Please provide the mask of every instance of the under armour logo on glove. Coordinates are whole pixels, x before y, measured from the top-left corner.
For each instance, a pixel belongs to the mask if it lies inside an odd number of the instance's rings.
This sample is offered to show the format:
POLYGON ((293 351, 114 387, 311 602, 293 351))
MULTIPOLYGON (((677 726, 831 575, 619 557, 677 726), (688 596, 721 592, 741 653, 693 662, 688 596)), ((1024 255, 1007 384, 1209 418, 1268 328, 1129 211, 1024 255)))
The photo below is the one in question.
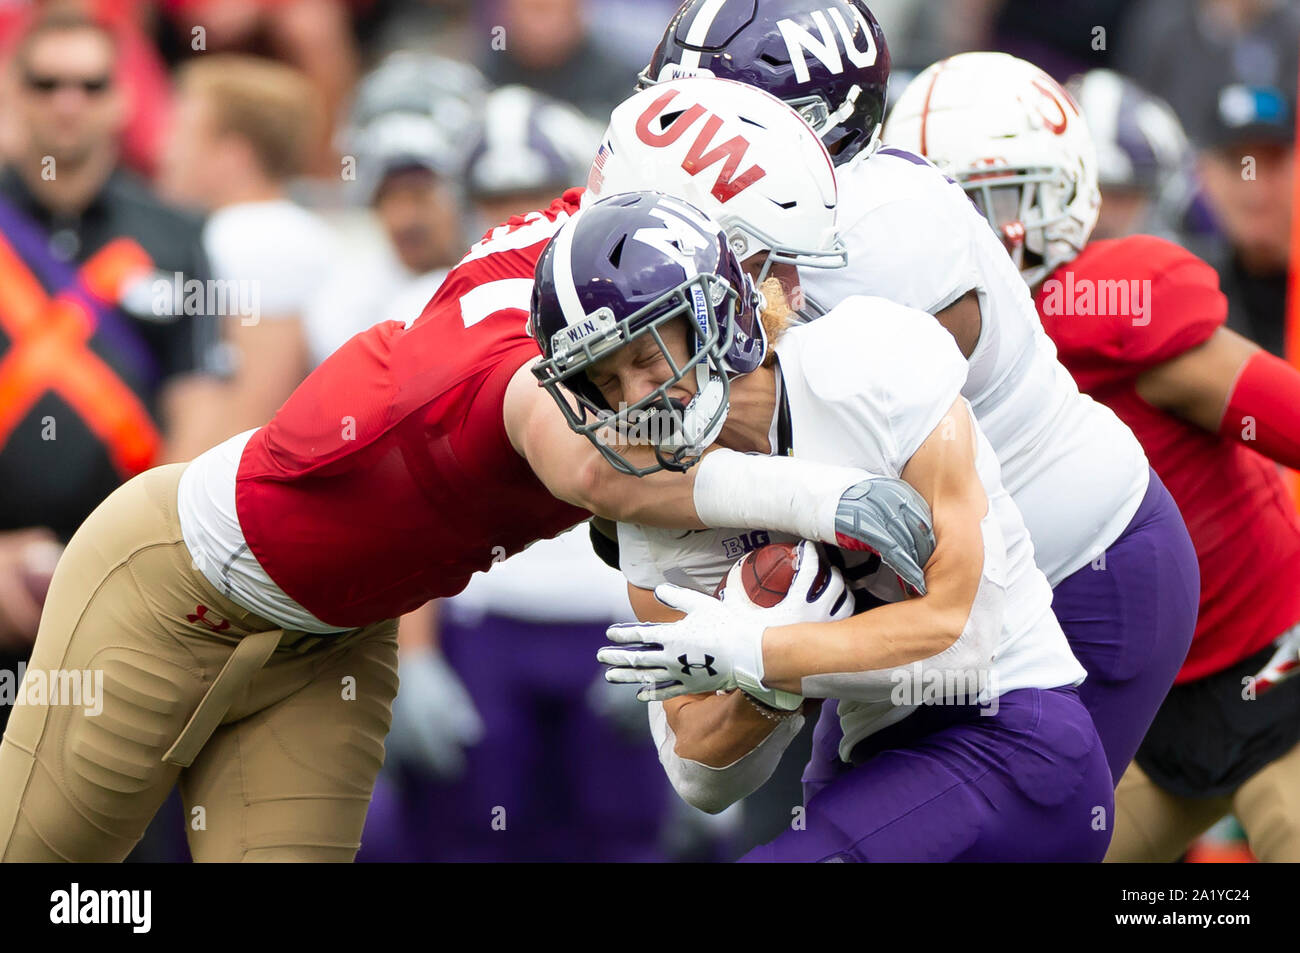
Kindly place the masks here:
POLYGON ((698 669, 704 669, 707 674, 711 677, 718 675, 716 671, 713 667, 714 656, 705 654, 703 663, 689 663, 687 654, 681 654, 677 660, 682 666, 681 670, 683 675, 690 675, 693 670, 698 669))

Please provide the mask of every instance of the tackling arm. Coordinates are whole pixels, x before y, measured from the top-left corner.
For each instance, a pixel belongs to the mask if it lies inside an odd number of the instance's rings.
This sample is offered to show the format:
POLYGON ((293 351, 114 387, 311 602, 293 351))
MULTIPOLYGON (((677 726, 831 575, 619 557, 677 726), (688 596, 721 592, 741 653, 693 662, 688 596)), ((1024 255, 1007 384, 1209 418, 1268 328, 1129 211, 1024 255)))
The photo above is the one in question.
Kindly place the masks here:
POLYGON ((507 390, 504 412, 505 427, 512 444, 554 496, 612 521, 670 528, 728 527, 772 530, 836 545, 836 516, 842 494, 853 485, 874 478, 864 470, 778 457, 768 457, 720 449, 706 454, 701 462, 685 473, 662 471, 639 478, 617 472, 584 437, 571 431, 550 396, 539 388, 528 364, 515 373, 507 390))

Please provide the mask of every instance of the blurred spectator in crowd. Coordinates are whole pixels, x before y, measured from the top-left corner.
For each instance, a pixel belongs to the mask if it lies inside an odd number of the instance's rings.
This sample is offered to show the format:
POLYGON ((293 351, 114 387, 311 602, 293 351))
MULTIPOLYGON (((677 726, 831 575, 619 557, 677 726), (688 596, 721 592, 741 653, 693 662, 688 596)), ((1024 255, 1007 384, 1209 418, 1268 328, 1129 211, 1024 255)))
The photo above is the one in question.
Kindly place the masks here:
MULTIPOLYGON (((567 188, 584 183, 602 131, 569 106, 523 87, 511 86, 492 91, 483 102, 467 157, 456 161, 462 191, 469 200, 468 225, 461 234, 479 236, 514 216, 546 207, 567 188)), ((443 264, 401 288, 386 307, 386 316, 405 319, 419 315, 445 276, 447 264, 443 264)), ((401 232, 392 224, 402 208, 389 198, 378 205, 380 216, 405 263, 416 257, 397 245, 401 232)), ((426 219, 412 203, 411 221, 418 223, 426 219)), ((466 249, 456 249, 453 260, 458 260, 466 249)))
MULTIPOLYGON (((474 577, 464 592, 439 604, 440 649, 469 692, 447 691, 445 675, 422 675, 405 659, 384 772, 368 817, 359 860, 516 861, 645 861, 662 859, 663 824, 676 799, 664 776, 649 729, 646 707, 625 687, 606 684, 594 658, 610 622, 632 618, 623 578, 594 555, 585 525, 540 543, 474 577), (432 719, 457 724, 449 705, 464 714, 476 710, 482 721, 458 757, 447 758, 448 745, 432 719)), ((433 652, 425 666, 434 671, 433 652)))
POLYGON ((1294 75, 1288 87, 1256 86, 1237 81, 1225 83, 1212 98, 1216 108, 1212 124, 1206 130, 1199 166, 1204 193, 1223 234, 1222 244, 1205 255, 1219 270, 1221 287, 1229 301, 1228 326, 1279 356, 1284 356, 1286 295, 1295 157, 1294 75))
MULTIPOLYGON (((494 85, 522 84, 572 104, 603 126, 610 113, 634 88, 637 67, 607 52, 589 20, 587 4, 580 0, 498 0, 484 5, 481 69, 494 85)), ((649 56, 666 21, 646 24, 649 56)))
POLYGON ((1177 113, 1199 155, 1198 170, 1205 200, 1222 239, 1193 248, 1218 268, 1222 288, 1229 300, 1229 326, 1276 354, 1283 354, 1294 148, 1294 104, 1300 53, 1300 3, 1284 0, 1140 0, 1124 23, 1118 46, 1118 65, 1153 93, 1165 99, 1177 113))
POLYGON ((486 96, 482 76, 466 65, 430 54, 399 53, 390 57, 363 80, 354 102, 343 162, 355 168, 356 184, 375 212, 385 240, 381 248, 346 262, 321 289, 308 309, 307 331, 312 360, 317 363, 355 334, 384 319, 414 320, 452 266, 464 255, 467 245, 458 178, 486 96))
MULTIPOLYGON (((80 13, 112 31, 117 50, 114 81, 123 91, 126 115, 119 146, 121 162, 148 177, 155 169, 166 123, 170 86, 166 68, 149 35, 151 5, 120 0, 40 0, 30 3, 0 3, 0 60, 7 59, 19 37, 25 33, 34 19, 54 13, 80 13)), ((11 138, 5 127, 15 110, 6 105, 17 93, 10 81, 0 84, 0 155, 7 152, 5 143, 11 138)))
MULTIPOLYGON (((164 0, 159 3, 172 22, 185 49, 199 55, 208 52, 242 52, 273 56, 300 69, 316 88, 329 121, 341 114, 359 71, 359 59, 350 17, 353 10, 371 6, 371 0, 164 0)), ((333 176, 338 168, 331 150, 331 130, 326 127, 314 145, 312 168, 320 174, 333 176)))
POLYGON ((273 61, 237 54, 214 54, 185 64, 179 73, 177 110, 159 184, 169 198, 210 212, 202 235, 214 278, 225 285, 228 306, 221 314, 234 368, 231 392, 217 426, 217 440, 265 423, 307 372, 309 365, 302 318, 308 302, 332 272, 335 252, 331 230, 321 218, 291 202, 286 193, 290 180, 303 172, 323 121, 316 91, 298 70, 273 61))
POLYGON ((507 86, 493 91, 487 99, 480 135, 470 151, 464 174, 466 191, 474 209, 476 234, 483 232, 516 215, 546 207, 567 188, 584 185, 603 130, 562 103, 521 86, 507 86))
POLYGON ((592 22, 599 24, 599 35, 609 54, 626 64, 631 75, 638 72, 648 63, 665 27, 680 7, 682 0, 588 0, 589 16, 592 22))
POLYGON ((1116 68, 1135 79, 1145 89, 1169 103, 1179 117, 1193 145, 1202 146, 1219 130, 1219 96, 1232 83, 1294 91, 1297 84, 1297 58, 1300 53, 1300 5, 1293 0, 1141 0, 1133 5, 1115 39, 1116 68))
POLYGON ((1108 63, 1117 26, 1133 0, 1074 0, 1045 7, 1041 0, 868 0, 868 5, 885 31, 895 71, 918 72, 935 61, 961 52, 996 49, 1027 59, 1059 78, 1108 63))
MULTIPOLYGON (((202 311, 182 314, 175 292, 180 282, 207 278, 198 222, 162 204, 116 165, 125 112, 122 91, 115 81, 116 44, 111 32, 73 13, 40 20, 20 39, 9 67, 16 73, 15 154, 0 174, 0 654, 0 665, 11 668, 32 644, 58 541, 65 541, 97 504, 125 479, 163 460, 183 458, 205 447, 198 410, 218 385, 207 373, 218 370, 215 327, 202 311)), ((8 709, 0 706, 0 723, 7 721, 8 709)))
POLYGON ((1039 0, 960 0, 990 9, 991 42, 979 44, 982 48, 995 49, 1029 60, 1060 80, 1091 67, 1111 66, 1116 35, 1133 0, 1078 0, 1046 6, 1039 0))
POLYGON ((1181 242, 1183 220, 1195 193, 1193 154, 1179 120, 1167 104, 1142 90, 1135 82, 1111 70, 1097 69, 1072 79, 1067 87, 1081 108, 1097 146, 1099 182, 1103 198, 1098 222, 1092 234, 1094 240, 1116 238, 1139 233, 1154 235, 1181 242))

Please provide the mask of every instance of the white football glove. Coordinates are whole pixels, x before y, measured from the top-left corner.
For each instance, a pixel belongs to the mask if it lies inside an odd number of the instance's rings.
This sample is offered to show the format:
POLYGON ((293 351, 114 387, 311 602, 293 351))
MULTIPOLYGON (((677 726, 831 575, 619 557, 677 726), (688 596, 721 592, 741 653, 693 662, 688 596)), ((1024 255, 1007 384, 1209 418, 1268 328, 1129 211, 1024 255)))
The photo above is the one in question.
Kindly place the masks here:
POLYGON ((771 608, 760 608, 747 599, 737 566, 730 571, 722 600, 695 591, 663 583, 654 592, 662 604, 686 613, 686 618, 675 622, 616 624, 607 629, 607 639, 617 644, 600 649, 596 659, 609 667, 605 676, 609 682, 642 685, 636 696, 640 701, 661 701, 680 695, 739 688, 771 706, 789 710, 797 709, 804 699, 798 694, 770 689, 763 683, 762 636, 768 627, 799 623, 833 621, 853 615, 853 600, 838 569, 824 564, 815 544, 804 541, 799 547, 797 570, 786 598, 771 608), (825 581, 814 590, 820 573, 825 581))
POLYGON ((385 744, 388 763, 402 763, 423 768, 444 781, 456 780, 464 772, 466 762, 464 749, 481 741, 486 727, 461 679, 439 651, 419 650, 401 654, 399 662, 400 689, 393 703, 392 725, 385 744))

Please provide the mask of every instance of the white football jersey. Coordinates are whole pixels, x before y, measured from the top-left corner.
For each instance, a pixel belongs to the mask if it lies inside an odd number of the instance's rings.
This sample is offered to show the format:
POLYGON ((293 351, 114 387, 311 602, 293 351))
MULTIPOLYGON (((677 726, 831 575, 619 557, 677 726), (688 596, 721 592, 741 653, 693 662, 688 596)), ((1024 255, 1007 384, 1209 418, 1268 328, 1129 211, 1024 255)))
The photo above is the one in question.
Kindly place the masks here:
MULTIPOLYGON (((849 297, 819 321, 789 329, 775 345, 788 404, 793 455, 798 458, 856 467, 897 479, 912 456, 941 423, 960 394, 967 367, 951 335, 929 315, 880 298, 849 297)), ((1052 688, 1080 683, 1086 674, 1073 655, 1051 608, 1052 591, 1035 562, 1033 545, 1016 505, 1002 485, 997 458, 971 415, 977 441, 976 467, 1006 548, 1006 561, 985 571, 1003 574, 991 580, 1006 590, 1002 632, 987 683, 991 697, 1022 687, 1052 688)), ((712 593, 737 559, 760 544, 790 539, 776 534, 738 530, 665 530, 620 524, 620 566, 631 584, 650 589, 664 581, 712 593)), ((845 737, 841 750, 846 755, 861 738, 909 715, 916 705, 840 700, 838 711, 845 737)), ((865 581, 872 594, 894 602, 903 597, 891 572, 865 581)))
POLYGON ((839 190, 838 225, 848 249, 848 267, 834 270, 802 269, 804 292, 826 309, 851 295, 877 295, 934 315, 972 290, 977 291, 982 317, 981 336, 969 360, 962 391, 1001 463, 1003 482, 1021 511, 1032 536, 1038 564, 1053 585, 1095 559, 1127 528, 1147 489, 1150 470, 1143 450, 1129 429, 1108 408, 1081 394, 1042 327, 1030 292, 998 238, 963 190, 922 158, 889 147, 837 170, 839 190))

